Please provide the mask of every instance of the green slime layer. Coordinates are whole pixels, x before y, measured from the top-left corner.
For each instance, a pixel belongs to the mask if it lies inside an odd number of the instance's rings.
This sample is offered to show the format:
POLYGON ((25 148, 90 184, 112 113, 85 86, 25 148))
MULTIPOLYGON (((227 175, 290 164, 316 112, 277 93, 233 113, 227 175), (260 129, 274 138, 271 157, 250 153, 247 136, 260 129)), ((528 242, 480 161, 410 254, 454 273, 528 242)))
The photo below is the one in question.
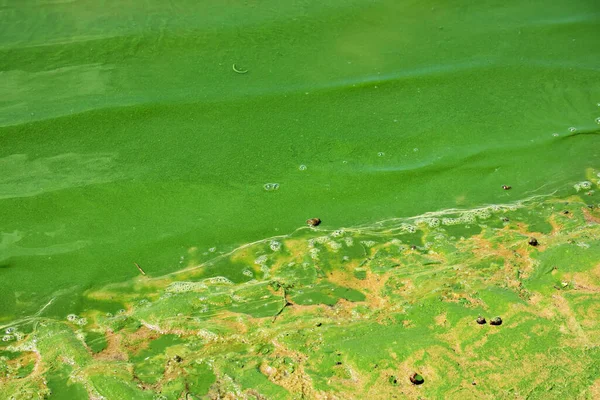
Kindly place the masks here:
POLYGON ((465 211, 448 211, 361 227, 331 231, 306 226, 288 235, 251 243, 194 268, 156 278, 146 276, 85 293, 90 305, 86 312, 56 320, 39 315, 6 325, 0 353, 0 394, 7 399, 260 399, 523 398, 598 398, 600 391, 600 301, 600 209, 593 202, 599 174, 590 168, 586 181, 576 185, 577 195, 528 199, 524 202, 465 211), (410 379, 416 372, 424 381, 416 386, 410 379), (492 326, 488 322, 500 315, 503 324, 492 326), (477 324, 478 315, 486 318, 487 324, 477 324), (539 244, 529 244, 532 236, 539 244), (118 312, 105 312, 121 306, 118 312))

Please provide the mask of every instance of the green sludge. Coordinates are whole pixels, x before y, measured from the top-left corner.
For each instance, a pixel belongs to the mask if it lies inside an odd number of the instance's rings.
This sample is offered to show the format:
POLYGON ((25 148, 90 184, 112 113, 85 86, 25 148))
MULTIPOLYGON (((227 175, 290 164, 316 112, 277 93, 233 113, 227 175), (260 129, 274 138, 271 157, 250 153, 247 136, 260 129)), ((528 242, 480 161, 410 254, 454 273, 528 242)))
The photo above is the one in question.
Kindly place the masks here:
MULTIPOLYGON (((600 322, 596 296, 600 288, 600 207, 590 204, 588 195, 559 198, 540 198, 513 204, 384 221, 375 225, 335 230, 303 227, 292 234, 256 242, 219 256, 198 267, 153 279, 145 276, 85 293, 92 306, 80 315, 70 315, 59 321, 41 317, 22 321, 9 329, 3 347, 0 381, 2 392, 15 399, 33 395, 61 398, 63 392, 114 399, 132 398, 167 399, 196 398, 276 399, 359 398, 387 399, 395 396, 414 398, 594 398, 598 390, 600 322), (125 307, 116 314, 105 312, 100 304, 118 297, 125 307), (408 379, 417 372, 425 381, 417 387, 408 379), (481 326, 474 321, 481 314, 488 322, 481 326), (489 324, 497 315, 502 318, 502 325, 489 324), (539 241, 536 247, 528 243, 532 236, 539 241), (472 234, 457 237, 456 232, 472 234)), ((588 170, 588 179, 597 187, 597 171, 588 170)))
POLYGON ((381 398, 599 398, 598 330, 598 171, 581 172, 600 159, 600 79, 598 53, 600 10, 592 0, 454 2, 389 0, 218 1, 202 0, 108 2, 104 1, 0 0, 0 325, 4 341, 0 342, 0 398, 210 399, 381 398), (296 229, 312 216, 324 219, 317 230, 296 229), (425 383, 414 387, 408 380, 417 371, 425 383), (541 242, 537 248, 526 244, 532 234, 541 242), (140 278, 133 262, 139 263, 148 275, 140 278), (496 315, 502 317, 502 326, 488 324, 496 315), (432 212, 459 208, 470 212, 432 212), (474 323, 481 314, 488 325, 474 323))

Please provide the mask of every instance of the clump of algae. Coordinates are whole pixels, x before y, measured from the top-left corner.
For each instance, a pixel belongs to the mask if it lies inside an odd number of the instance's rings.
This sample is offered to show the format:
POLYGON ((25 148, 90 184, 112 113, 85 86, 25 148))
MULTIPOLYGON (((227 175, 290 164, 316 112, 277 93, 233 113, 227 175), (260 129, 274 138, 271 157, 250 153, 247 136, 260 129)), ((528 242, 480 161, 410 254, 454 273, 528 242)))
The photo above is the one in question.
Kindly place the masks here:
MULTIPOLYGON (((302 228, 292 234, 247 245, 193 268, 158 278, 144 277, 85 293, 92 305, 119 300, 124 308, 114 315, 93 307, 81 315, 70 315, 59 321, 46 318, 28 319, 29 329, 16 323, 6 328, 0 355, 0 392, 8 399, 67 398, 122 399, 268 399, 515 398, 597 398, 600 394, 600 331, 598 299, 600 291, 600 209, 589 202, 594 196, 578 193, 572 197, 537 199, 512 205, 430 214, 416 218, 386 221, 371 226, 331 231, 320 228, 302 228), (502 325, 477 324, 477 316, 501 317, 502 325), (424 384, 410 383, 415 370, 424 384), (539 242, 536 247, 527 244, 532 236, 539 242)), ((587 179, 598 187, 597 171, 589 170, 587 179)))

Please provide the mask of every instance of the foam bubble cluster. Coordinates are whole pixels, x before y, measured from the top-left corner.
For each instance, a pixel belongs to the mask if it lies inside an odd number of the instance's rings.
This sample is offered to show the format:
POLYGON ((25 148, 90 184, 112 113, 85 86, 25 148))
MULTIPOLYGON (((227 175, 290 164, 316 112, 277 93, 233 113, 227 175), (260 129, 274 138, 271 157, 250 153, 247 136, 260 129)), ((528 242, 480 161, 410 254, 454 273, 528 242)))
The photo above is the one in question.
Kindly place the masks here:
POLYGON ((263 185, 263 186, 266 191, 273 191, 278 190, 280 185, 277 183, 267 183, 263 185))
POLYGON ((165 289, 169 292, 176 293, 183 293, 193 291, 197 291, 202 290, 207 288, 207 285, 201 282, 174 282, 165 289))
POLYGON ((204 279, 203 283, 204 282, 207 284, 220 284, 233 285, 233 282, 227 278, 222 276, 216 276, 218 277, 213 277, 205 279, 204 279))
POLYGON ((333 232, 331 234, 332 237, 339 237, 344 235, 344 230, 342 229, 338 230, 336 230, 333 232))
POLYGON ((67 315, 66 319, 70 322, 75 322, 78 318, 79 317, 75 314, 71 314, 67 315))
POLYGON ((266 255, 262 255, 255 259, 254 263, 257 265, 261 265, 265 264, 267 260, 267 256, 266 255))
POLYGON ((587 181, 581 181, 583 182, 576 183, 574 186, 575 189, 578 193, 580 190, 587 190, 591 189, 592 185, 591 182, 587 181))
POLYGON ((415 219, 415 224, 420 225, 426 225, 432 228, 440 226, 441 222, 440 219, 436 218, 420 218, 416 220, 415 219))

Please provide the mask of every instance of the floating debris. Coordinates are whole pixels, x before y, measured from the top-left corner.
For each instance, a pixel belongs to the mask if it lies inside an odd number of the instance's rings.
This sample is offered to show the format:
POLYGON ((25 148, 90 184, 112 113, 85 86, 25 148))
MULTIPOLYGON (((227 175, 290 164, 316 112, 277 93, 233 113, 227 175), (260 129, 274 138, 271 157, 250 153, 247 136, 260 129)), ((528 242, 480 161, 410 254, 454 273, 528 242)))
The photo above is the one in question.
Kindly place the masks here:
POLYGON ((507 190, 509 190, 513 187, 506 185, 502 185, 502 189, 507 190))
POLYGON ((317 226, 321 223, 321 220, 318 218, 311 218, 307 220, 306 223, 310 226, 316 227, 317 226))
POLYGON ((249 71, 247 70, 242 70, 237 68, 236 65, 237 64, 233 64, 232 68, 234 72, 238 73, 239 74, 245 74, 249 71))
POLYGON ((267 191, 274 191, 278 190, 280 185, 277 183, 267 183, 263 185, 263 188, 267 191))
POLYGON ((420 385, 424 383, 424 379, 421 375, 417 373, 413 373, 409 378, 411 382, 412 383, 416 385, 420 385))
POLYGON ((141 268, 139 264, 134 262, 134 266, 135 265, 142 275, 146 275, 145 271, 141 268))

